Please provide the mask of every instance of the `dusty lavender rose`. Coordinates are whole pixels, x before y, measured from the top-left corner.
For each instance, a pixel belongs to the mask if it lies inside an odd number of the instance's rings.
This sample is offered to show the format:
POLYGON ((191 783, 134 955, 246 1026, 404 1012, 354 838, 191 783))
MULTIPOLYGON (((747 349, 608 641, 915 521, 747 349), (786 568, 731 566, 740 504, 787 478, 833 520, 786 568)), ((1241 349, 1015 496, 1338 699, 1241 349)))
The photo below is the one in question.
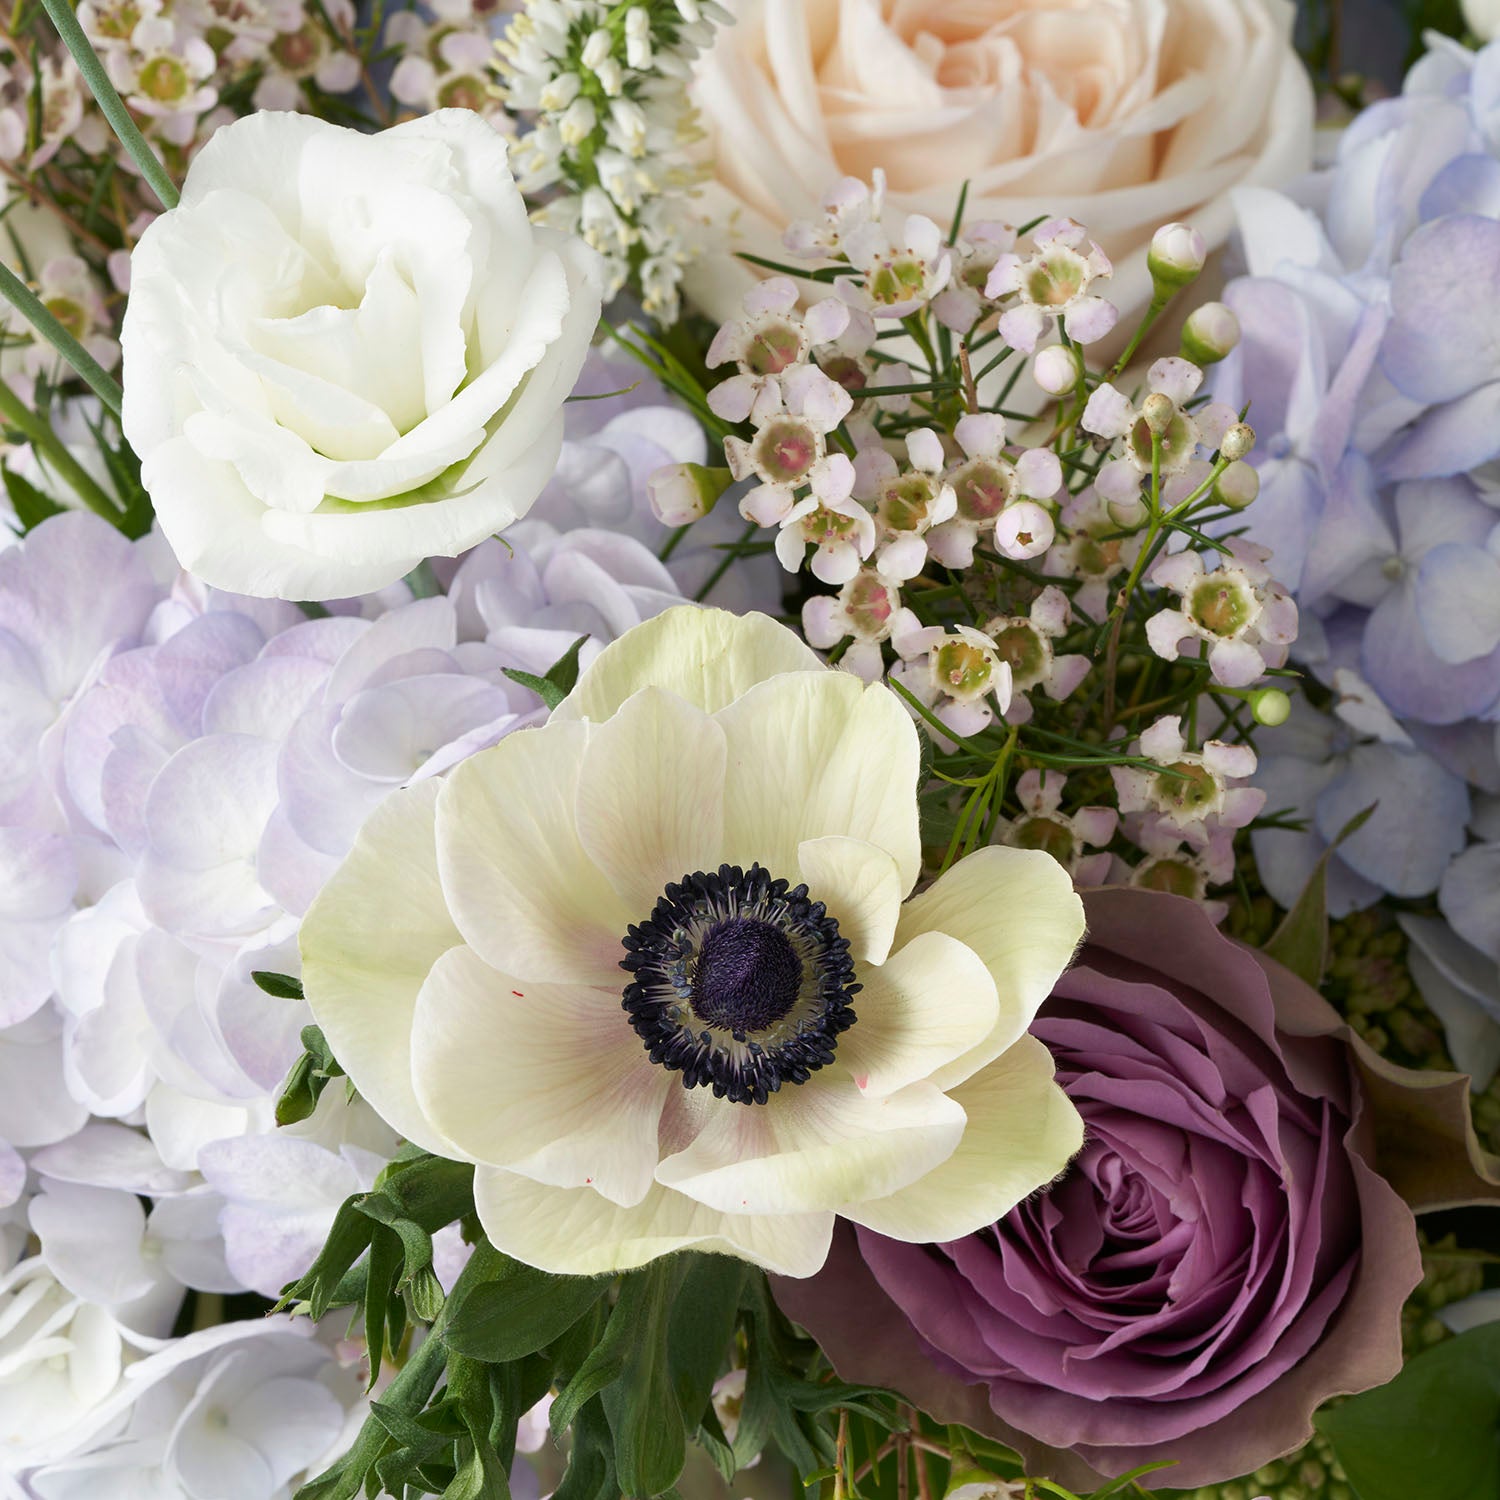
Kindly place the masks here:
POLYGON ((1422 1275, 1412 1212, 1382 1171, 1410 1177, 1408 1161, 1387 1158, 1380 1117, 1420 1117, 1437 1102, 1426 1075, 1404 1075, 1357 1047, 1322 997, 1287 971, 1220 934, 1193 903, 1151 891, 1108 889, 1086 894, 1090 938, 1032 1027, 1057 1057, 1058 1076, 1086 1122, 1086 1145, 1064 1176, 988 1230, 939 1246, 905 1246, 844 1225, 824 1271, 807 1283, 777 1282, 777 1298, 821 1343, 844 1378, 892 1385, 940 1420, 963 1422, 1017 1446, 1036 1471, 1083 1489, 1143 1463, 1173 1460, 1157 1483, 1189 1488, 1244 1474, 1305 1442, 1320 1402, 1384 1382, 1401 1368, 1400 1306, 1422 1275))

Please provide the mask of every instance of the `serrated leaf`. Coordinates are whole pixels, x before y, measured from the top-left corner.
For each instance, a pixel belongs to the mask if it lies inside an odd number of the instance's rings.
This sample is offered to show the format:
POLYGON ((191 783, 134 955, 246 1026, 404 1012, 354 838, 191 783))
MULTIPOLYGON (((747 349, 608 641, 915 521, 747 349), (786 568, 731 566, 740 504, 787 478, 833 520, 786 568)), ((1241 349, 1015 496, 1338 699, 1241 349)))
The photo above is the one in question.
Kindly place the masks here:
POLYGON ((496 1278, 476 1286, 453 1311, 443 1336, 449 1347, 464 1355, 487 1362, 502 1363, 532 1354, 563 1334, 603 1296, 610 1283, 605 1279, 553 1275, 504 1257, 502 1268, 496 1278))
POLYGON ((1500 1495, 1500 1322, 1473 1328, 1412 1358, 1392 1382, 1315 1414, 1315 1425, 1326 1435, 1360 1500, 1469 1500, 1500 1495))
POLYGON ((49 517, 63 513, 64 507, 40 492, 35 486, 18 474, 8 468, 3 468, 0 472, 13 509, 24 533, 29 532, 49 517))
POLYGON ((576 684, 579 673, 579 655, 589 636, 578 637, 563 655, 541 676, 516 668, 502 668, 503 674, 520 685, 536 693, 550 711, 554 710, 572 690, 576 684))

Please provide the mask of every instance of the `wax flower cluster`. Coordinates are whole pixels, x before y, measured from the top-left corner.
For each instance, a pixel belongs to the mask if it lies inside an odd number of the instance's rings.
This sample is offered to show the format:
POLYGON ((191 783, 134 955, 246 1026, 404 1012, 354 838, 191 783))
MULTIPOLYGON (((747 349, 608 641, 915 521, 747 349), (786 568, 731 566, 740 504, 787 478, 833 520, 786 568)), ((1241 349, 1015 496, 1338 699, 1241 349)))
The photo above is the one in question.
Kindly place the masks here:
POLYGON ((1255 730, 1284 720, 1290 700, 1275 683, 1297 634, 1297 607, 1275 577, 1270 550, 1243 538, 1239 515, 1257 496, 1253 432, 1239 412, 1200 394, 1205 368, 1232 350, 1240 331, 1228 308, 1209 302, 1188 317, 1177 354, 1133 362, 1145 334, 1204 263, 1204 241, 1186 225, 1166 225, 1152 243, 1153 300, 1127 344, 1108 293, 1112 264, 1084 226, 1058 217, 1020 227, 955 218, 951 231, 918 214, 889 226, 878 172, 872 184, 845 178, 827 192, 820 221, 792 224, 784 239, 790 262, 748 292, 740 315, 717 330, 705 363, 722 378, 696 398, 722 430, 723 468, 673 467, 652 477, 655 511, 668 524, 690 524, 730 492, 747 527, 746 546, 772 549, 797 590, 806 639, 865 680, 888 679, 930 733, 935 750, 928 808, 932 862, 945 865, 985 841, 1048 849, 1083 883, 1127 882, 1203 898, 1233 878, 1235 834, 1262 815, 1266 795, 1247 784, 1256 769, 1255 730), (1101 370, 1092 356, 1106 342, 1116 358, 1101 370))

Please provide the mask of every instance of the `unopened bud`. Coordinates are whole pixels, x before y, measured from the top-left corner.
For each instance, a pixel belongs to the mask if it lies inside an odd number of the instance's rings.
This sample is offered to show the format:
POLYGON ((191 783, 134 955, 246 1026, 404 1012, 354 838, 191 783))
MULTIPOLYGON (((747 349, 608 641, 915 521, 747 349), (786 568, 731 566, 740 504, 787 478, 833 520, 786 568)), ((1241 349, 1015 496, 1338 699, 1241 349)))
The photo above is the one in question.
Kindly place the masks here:
POLYGON ((581 52, 581 60, 584 66, 590 70, 596 70, 605 59, 610 56, 613 48, 613 42, 608 30, 597 29, 590 34, 581 52))
POLYGON ((726 468, 708 468, 691 462, 661 467, 648 476, 646 487, 648 502, 654 515, 662 524, 673 527, 689 524, 700 519, 708 513, 732 481, 731 471, 726 468))
POLYGON ((1032 368, 1033 377, 1040 388, 1049 395, 1060 397, 1076 389, 1082 374, 1082 367, 1078 354, 1061 343, 1044 347, 1035 357, 1032 368))
POLYGON ((1162 392, 1153 392, 1145 398, 1140 408, 1141 416, 1149 430, 1153 433, 1159 435, 1166 433, 1177 415, 1176 404, 1162 392))
POLYGON ((1253 449, 1255 442, 1255 434, 1253 428, 1244 423, 1236 423, 1228 429, 1220 443, 1219 450, 1220 456, 1231 461, 1241 460, 1253 449))
POLYGON ((1256 722, 1267 727, 1276 727, 1286 722, 1291 712, 1291 699, 1285 692, 1278 689, 1261 689, 1249 695, 1248 700, 1256 722))
POLYGON ((1169 295, 1192 282, 1202 272, 1207 256, 1207 245, 1202 235, 1186 224, 1172 223, 1158 229, 1153 236, 1148 255, 1148 267, 1152 276, 1154 290, 1157 296, 1169 295))
POLYGON ((1240 324, 1232 309, 1220 302, 1208 302, 1195 309, 1185 322, 1181 337, 1181 355, 1199 366, 1205 366, 1222 360, 1237 346, 1241 335, 1240 324))
POLYGON ((1236 460, 1228 465, 1215 481, 1213 491, 1215 501, 1236 512, 1245 509, 1257 498, 1259 489, 1258 471, 1251 465, 1242 460, 1236 460))

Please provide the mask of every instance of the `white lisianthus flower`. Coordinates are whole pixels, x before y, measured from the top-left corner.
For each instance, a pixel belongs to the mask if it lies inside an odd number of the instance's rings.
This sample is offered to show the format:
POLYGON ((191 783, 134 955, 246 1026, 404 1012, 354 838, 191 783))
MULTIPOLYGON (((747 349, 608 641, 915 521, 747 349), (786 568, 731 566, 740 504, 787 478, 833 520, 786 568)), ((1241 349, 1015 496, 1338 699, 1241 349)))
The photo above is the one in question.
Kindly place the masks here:
POLYGON ((303 981, 314 1015, 359 1092, 413 1143, 474 1164, 477 1214, 493 1244, 513 1257, 558 1273, 609 1273, 689 1246, 737 1255, 787 1275, 809 1276, 824 1263, 836 1214, 908 1242, 946 1241, 980 1229, 1060 1172, 1081 1143, 1080 1119, 1054 1080, 1051 1057, 1025 1030, 1083 934, 1082 908, 1063 869, 1046 855, 995 846, 971 855, 909 901, 920 870, 917 731, 892 691, 825 667, 795 635, 764 617, 678 607, 634 629, 600 654, 545 726, 516 733, 437 779, 395 793, 373 816, 302 924, 303 981))
POLYGON ((505 139, 471 111, 449 108, 369 137, 302 114, 258 113, 223 128, 194 160, 177 207, 152 223, 134 252, 124 331, 124 423, 163 531, 184 567, 211 585, 250 595, 303 599, 343 597, 384 587, 429 555, 455 555, 525 514, 553 471, 563 436, 563 407, 599 321, 600 281, 597 257, 578 238, 533 226, 507 166, 505 139))

